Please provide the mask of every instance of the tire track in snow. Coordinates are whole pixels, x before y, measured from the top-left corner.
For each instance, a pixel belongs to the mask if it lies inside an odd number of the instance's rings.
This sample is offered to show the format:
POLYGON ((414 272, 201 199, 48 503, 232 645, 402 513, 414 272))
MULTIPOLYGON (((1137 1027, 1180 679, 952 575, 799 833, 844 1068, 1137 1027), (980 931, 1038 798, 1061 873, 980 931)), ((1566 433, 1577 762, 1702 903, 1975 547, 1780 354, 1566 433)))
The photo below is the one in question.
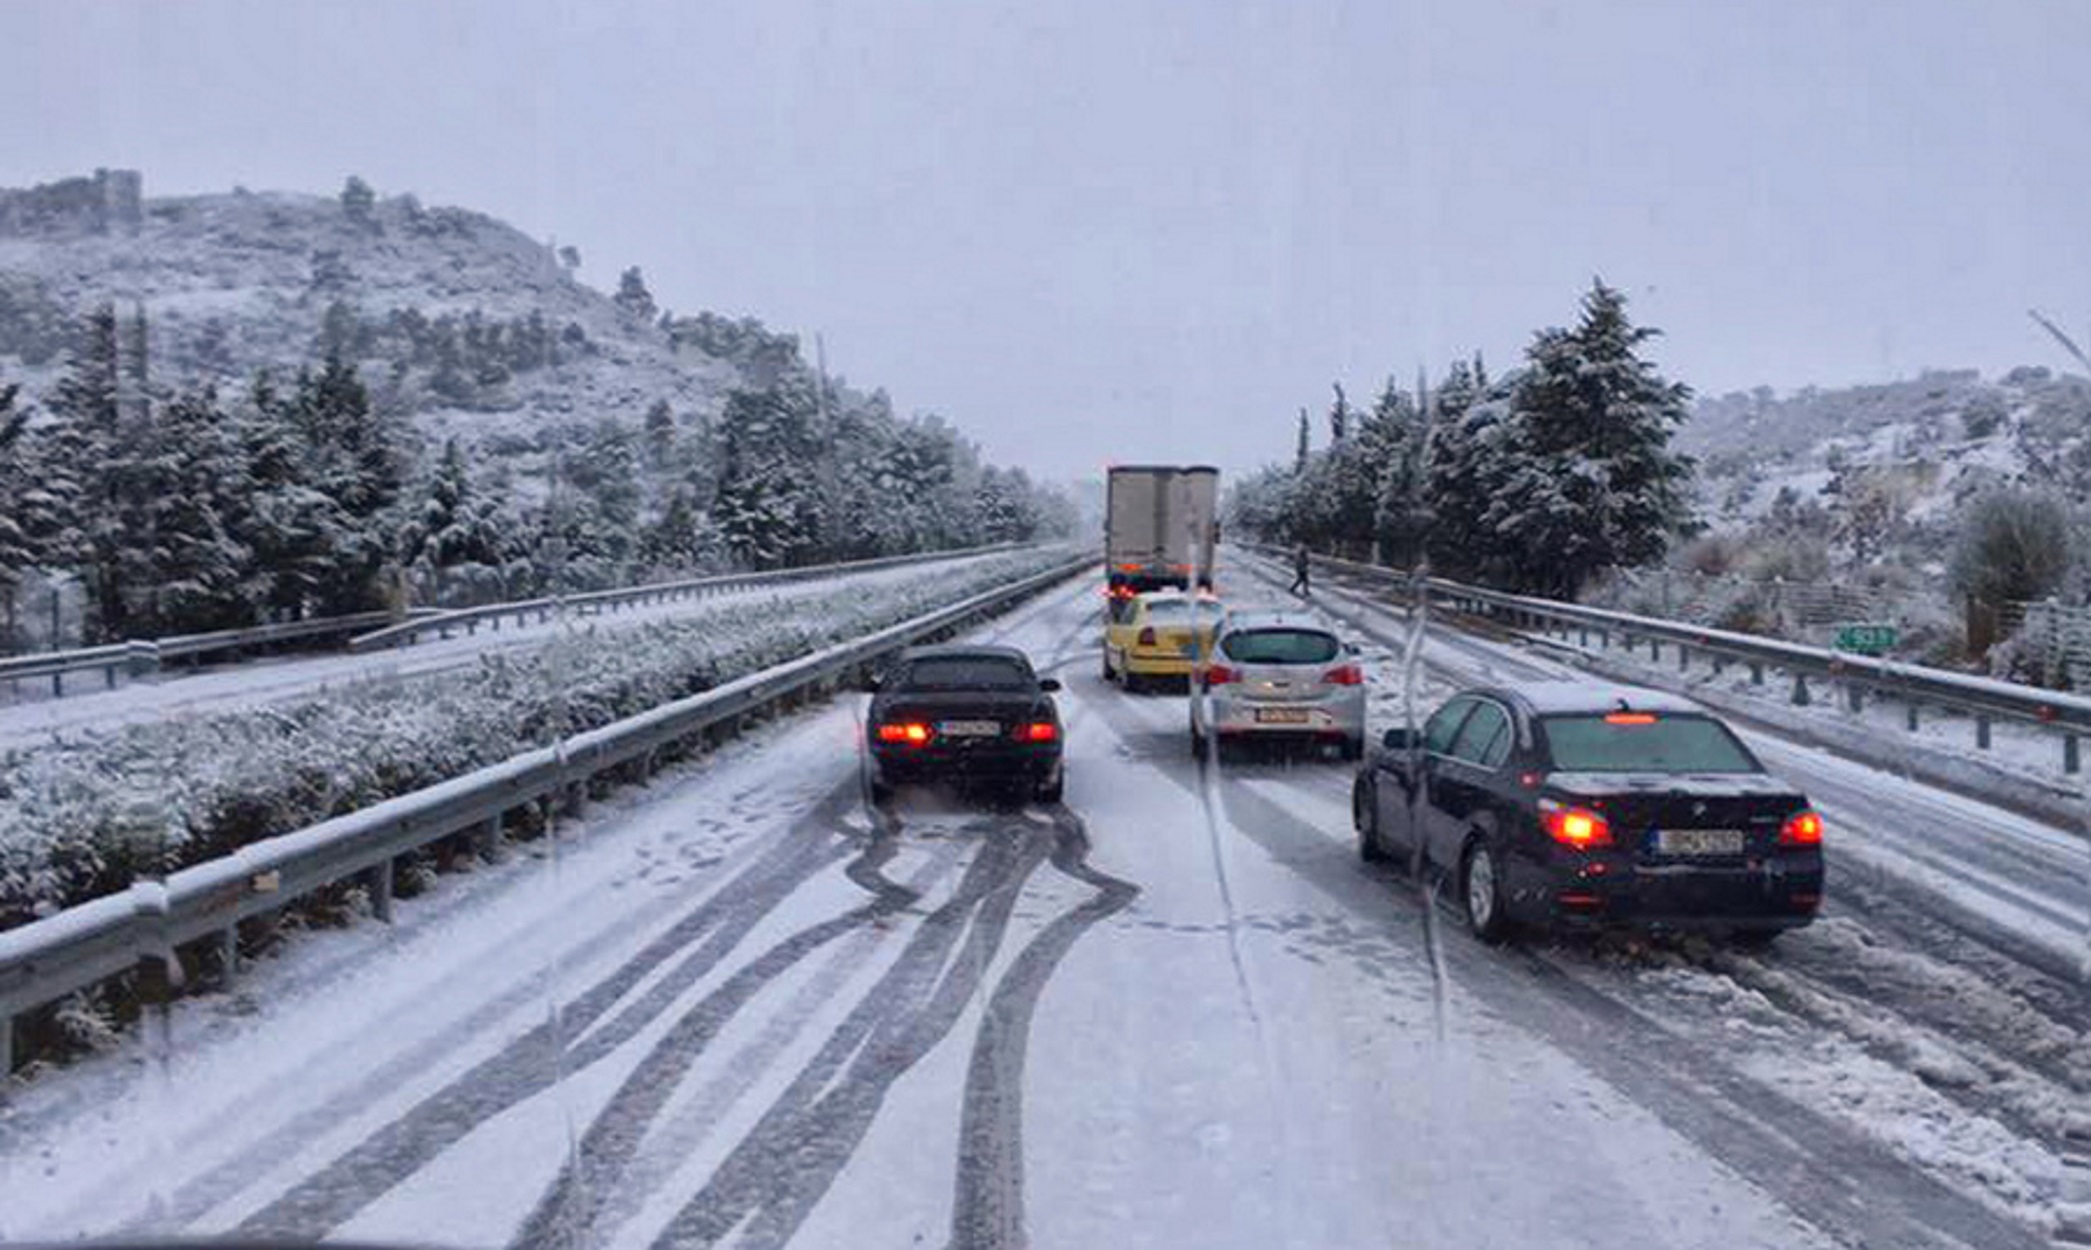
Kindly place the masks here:
POLYGON ((529 1030, 446 1085, 364 1137, 361 1142, 240 1222, 239 1235, 320 1238, 371 1204, 491 1118, 540 1093, 606 1055, 634 1035, 722 959, 763 917, 810 879, 848 854, 848 842, 828 836, 857 796, 853 780, 831 792, 804 821, 782 837, 753 864, 724 883, 678 923, 611 974, 559 1008, 555 1017, 529 1030), (650 974, 684 951, 692 952, 638 1000, 596 1031, 582 1035, 650 974), (559 1047, 566 1038, 578 1038, 562 1055, 559 1047))
POLYGON ((1090 928, 1127 907, 1139 893, 1139 886, 1096 869, 1086 863, 1091 843, 1081 817, 1061 806, 1050 815, 1055 837, 1050 862, 1062 874, 1094 887, 1096 894, 1047 926, 1017 955, 992 992, 977 1032, 969 1066, 961 1119, 950 1246, 952 1250, 1017 1250, 1027 1244, 1023 1190, 1022 1100, 1030 1026, 1039 999, 1061 961, 1090 928))
MULTIPOLYGON (((941 841, 931 859, 904 885, 885 877, 881 870, 898 853, 902 824, 887 820, 843 871, 872 897, 870 902, 800 930, 776 943, 690 1007, 657 1041, 592 1120, 573 1158, 561 1171, 510 1244, 534 1250, 595 1245, 600 1231, 638 1208, 649 1187, 627 1183, 630 1166, 666 1104, 721 1031, 757 995, 794 966, 836 940, 855 934, 909 907, 949 869, 961 850, 956 840, 941 841)), ((741 1054, 735 1067, 749 1080, 796 1034, 799 1021, 773 1019, 767 1023, 768 1054, 741 1054)), ((848 973, 875 954, 876 945, 864 945, 830 971, 848 973)))
POLYGON ((854 1153, 892 1086, 948 1033, 978 988, 1005 935, 1017 897, 1049 849, 1050 835, 1026 822, 1015 837, 990 839, 971 865, 954 895, 925 919, 893 965, 701 1188, 654 1239, 655 1250, 711 1245, 738 1229, 745 1244, 771 1248, 787 1242, 854 1153))

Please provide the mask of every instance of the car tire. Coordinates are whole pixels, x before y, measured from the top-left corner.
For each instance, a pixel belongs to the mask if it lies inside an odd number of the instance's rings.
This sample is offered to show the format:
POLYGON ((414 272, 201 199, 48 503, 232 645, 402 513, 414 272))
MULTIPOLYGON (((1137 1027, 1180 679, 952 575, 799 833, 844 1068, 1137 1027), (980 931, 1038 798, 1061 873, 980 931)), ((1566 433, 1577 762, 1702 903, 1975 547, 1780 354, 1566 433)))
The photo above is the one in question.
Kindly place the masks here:
POLYGON ((1063 800, 1065 788, 1065 766, 1062 765, 1051 778, 1037 784, 1034 794, 1038 802, 1048 804, 1057 804, 1063 800))
POLYGON ((1341 758, 1347 761, 1354 762, 1361 760, 1364 755, 1365 744, 1362 737, 1347 738, 1342 745, 1340 750, 1341 758))
POLYGON ((1461 863, 1459 878, 1461 908, 1469 930, 1477 939, 1490 944, 1500 944, 1509 934, 1500 864, 1495 854, 1483 839, 1477 837, 1470 842, 1461 863))
POLYGON ((888 782, 873 777, 868 782, 868 791, 871 803, 875 806, 883 806, 891 802, 894 796, 894 787, 888 782))
POLYGON ((1361 778, 1353 787, 1353 823, 1358 839, 1358 849, 1361 860, 1367 863, 1381 863, 1387 861, 1389 857, 1379 835, 1375 792, 1372 786, 1361 778))

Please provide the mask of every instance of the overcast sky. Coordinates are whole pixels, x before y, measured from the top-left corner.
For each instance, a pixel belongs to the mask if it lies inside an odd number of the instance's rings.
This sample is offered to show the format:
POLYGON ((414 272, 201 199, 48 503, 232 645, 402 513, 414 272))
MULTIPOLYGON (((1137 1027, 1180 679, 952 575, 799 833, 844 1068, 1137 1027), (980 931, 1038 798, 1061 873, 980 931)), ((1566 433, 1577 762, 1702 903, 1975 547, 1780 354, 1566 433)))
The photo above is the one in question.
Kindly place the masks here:
POLYGON ((1324 410, 1335 377, 1360 396, 1476 348, 1504 366, 1537 327, 1567 321, 1593 273, 1629 290, 1635 315, 1666 330, 1656 355, 1671 375, 1706 392, 1888 379, 1929 367, 2064 363, 2025 314, 2031 305, 2091 331, 2091 8, 2088 0, 1762 0, 1667 2, 1048 0, 1030 4, 759 0, 734 5, 523 0, 470 3, 0 2, 0 184, 21 185, 111 166, 142 168, 148 194, 251 188, 334 192, 352 171, 380 190, 479 209, 580 249, 596 286, 637 262, 664 307, 746 314, 826 339, 831 367, 861 385, 885 385, 903 409, 942 411, 1002 458, 1064 476, 1122 459, 1211 460, 1236 469, 1289 454, 1296 407, 1324 410))

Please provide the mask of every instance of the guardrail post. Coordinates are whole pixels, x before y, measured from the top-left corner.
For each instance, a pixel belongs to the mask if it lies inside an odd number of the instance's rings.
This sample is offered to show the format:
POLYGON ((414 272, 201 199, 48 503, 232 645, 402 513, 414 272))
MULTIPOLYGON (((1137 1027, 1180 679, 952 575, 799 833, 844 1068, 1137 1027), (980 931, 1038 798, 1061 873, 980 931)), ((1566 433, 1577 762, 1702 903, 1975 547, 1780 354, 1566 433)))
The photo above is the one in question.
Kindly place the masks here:
POLYGON ((497 813, 482 825, 476 840, 478 852, 482 858, 490 862, 498 858, 503 826, 503 813, 497 813))
POLYGON ((1976 725, 1976 740, 1978 748, 1985 750, 1990 749, 1992 742, 1992 726, 1991 719, 1988 714, 1978 712, 1975 719, 1976 725))
POLYGON ((1811 697, 1807 683, 1806 674, 1796 672, 1791 701, 1794 706, 1808 706, 1811 702, 1811 697))
POLYGON ((1727 660, 1723 654, 1717 651, 1710 656, 1713 675, 1718 676, 1723 675, 1727 660))
POLYGON ((2068 732, 2063 735, 2063 766, 2065 774, 2075 774, 2081 771, 2081 751, 2079 734, 2068 732))
POLYGON ((1749 665, 1750 677, 1750 684, 1761 687, 1764 683, 1764 667, 1762 663, 1757 661, 1751 661, 1749 665))
POLYGON ((1650 649, 1650 663, 1661 663, 1661 639, 1652 637, 1649 641, 1650 649))
POLYGON ((1684 672, 1689 670, 1690 652, 1689 647, 1681 643, 1678 646, 1679 671, 1684 672))
POLYGON ((389 856, 367 872, 367 889, 370 896, 373 916, 379 921, 390 924, 393 918, 394 880, 394 861, 389 856))
POLYGON ((219 979, 221 987, 233 985, 239 971, 238 931, 237 922, 221 931, 218 937, 219 963, 219 979))
POLYGON ((1847 681, 1845 686, 1848 710, 1855 714, 1862 713, 1864 708, 1863 686, 1855 681, 1847 681))
POLYGON ((63 672, 54 672, 52 676, 53 697, 62 697, 63 693, 63 672))
POLYGON ((476 636, 476 632, 477 618, 468 618, 465 623, 468 636, 476 636))
POLYGON ((1918 732, 1920 725, 1920 704, 1913 698, 1906 703, 1906 722, 1907 730, 1912 733, 1918 732))
POLYGON ((2061 1185, 2056 1208, 2057 1219, 2052 1240, 2056 1246, 2091 1246, 2091 1116, 2077 1114, 2065 1121, 2060 1134, 2061 1185))

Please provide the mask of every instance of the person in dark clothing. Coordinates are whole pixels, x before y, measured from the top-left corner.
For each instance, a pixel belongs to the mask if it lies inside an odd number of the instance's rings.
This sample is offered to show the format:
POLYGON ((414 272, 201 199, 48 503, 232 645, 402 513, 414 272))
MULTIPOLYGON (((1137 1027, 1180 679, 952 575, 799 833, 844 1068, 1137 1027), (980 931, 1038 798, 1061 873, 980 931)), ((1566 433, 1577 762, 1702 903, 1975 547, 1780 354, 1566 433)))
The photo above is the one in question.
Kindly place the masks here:
POLYGON ((1296 547, 1294 558, 1295 576, 1289 592, 1303 599, 1310 596, 1310 561, 1308 549, 1303 543, 1296 547))

